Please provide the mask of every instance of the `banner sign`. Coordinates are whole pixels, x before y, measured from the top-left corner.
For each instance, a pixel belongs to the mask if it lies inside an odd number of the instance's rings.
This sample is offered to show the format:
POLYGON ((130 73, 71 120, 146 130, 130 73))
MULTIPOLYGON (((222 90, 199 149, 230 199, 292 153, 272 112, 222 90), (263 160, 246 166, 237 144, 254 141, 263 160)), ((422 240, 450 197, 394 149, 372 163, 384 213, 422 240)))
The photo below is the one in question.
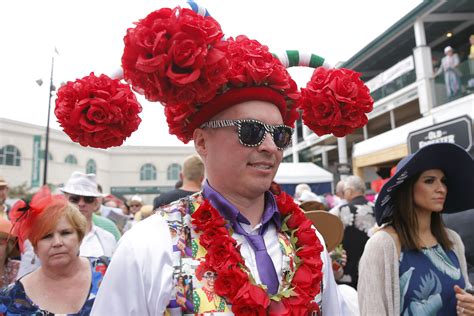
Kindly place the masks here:
POLYGON ((414 153, 419 149, 429 144, 445 142, 454 143, 462 147, 468 151, 471 149, 473 136, 472 131, 472 119, 467 115, 447 121, 419 130, 412 132, 408 135, 408 145, 409 153, 414 153))
POLYGON ((31 186, 32 188, 41 186, 40 185, 40 159, 41 135, 34 135, 33 138, 32 167, 31 186))

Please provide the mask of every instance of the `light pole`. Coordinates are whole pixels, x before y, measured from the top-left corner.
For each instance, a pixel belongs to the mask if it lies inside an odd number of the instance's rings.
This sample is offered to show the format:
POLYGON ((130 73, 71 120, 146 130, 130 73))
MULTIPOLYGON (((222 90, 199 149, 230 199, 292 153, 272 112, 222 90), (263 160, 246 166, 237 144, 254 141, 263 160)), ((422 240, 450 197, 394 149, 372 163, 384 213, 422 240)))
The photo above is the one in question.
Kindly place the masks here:
MULTIPOLYGON (((46 133, 45 140, 44 163, 44 168, 43 185, 47 185, 47 171, 48 165, 49 141, 50 117, 51 105, 51 101, 52 95, 55 90, 55 86, 53 85, 54 65, 54 54, 51 59, 51 64, 50 83, 49 88, 48 111, 47 118, 46 133)), ((42 85, 43 81, 40 79, 36 81, 38 85, 42 85)))

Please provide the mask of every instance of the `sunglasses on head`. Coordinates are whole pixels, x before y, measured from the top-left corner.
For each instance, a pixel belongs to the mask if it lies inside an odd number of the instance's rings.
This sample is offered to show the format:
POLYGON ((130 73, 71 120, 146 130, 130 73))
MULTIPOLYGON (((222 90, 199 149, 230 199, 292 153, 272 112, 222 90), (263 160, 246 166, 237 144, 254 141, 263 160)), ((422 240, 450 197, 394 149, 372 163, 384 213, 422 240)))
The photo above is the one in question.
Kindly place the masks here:
POLYGON ((238 136, 241 144, 248 147, 255 147, 261 145, 265 139, 266 133, 270 133, 276 146, 279 150, 283 150, 290 145, 293 132, 293 128, 286 125, 269 125, 257 120, 249 119, 245 119, 243 120, 217 120, 204 123, 200 128, 220 128, 234 126, 238 126, 238 136))
POLYGON ((83 199, 85 203, 90 204, 92 204, 96 199, 96 197, 87 196, 71 195, 68 198, 69 201, 74 204, 78 204, 81 198, 83 199))

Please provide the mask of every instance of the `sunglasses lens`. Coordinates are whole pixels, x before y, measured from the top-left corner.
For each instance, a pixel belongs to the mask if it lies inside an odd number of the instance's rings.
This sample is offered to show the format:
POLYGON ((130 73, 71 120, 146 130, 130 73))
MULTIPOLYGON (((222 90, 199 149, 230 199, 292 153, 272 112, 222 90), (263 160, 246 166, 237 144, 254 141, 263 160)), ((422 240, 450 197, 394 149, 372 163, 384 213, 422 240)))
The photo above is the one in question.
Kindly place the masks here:
POLYGON ((83 197, 85 203, 91 204, 92 203, 95 201, 95 197, 93 197, 85 196, 87 197, 83 197))
POLYGON ((69 201, 74 204, 78 204, 80 200, 80 197, 75 195, 70 195, 69 197, 69 201))
POLYGON ((289 146, 291 141, 291 137, 292 135, 291 130, 289 127, 281 126, 279 127, 275 127, 273 134, 273 139, 277 147, 283 149, 289 146))
MULTIPOLYGON (((81 196, 74 195, 70 195, 69 197, 69 201, 74 204, 78 204, 81 198, 81 196)), ((85 203, 90 204, 94 202, 95 201, 95 197, 83 196, 82 197, 85 203)))
POLYGON ((241 125, 239 134, 240 140, 243 144, 251 146, 255 146, 256 145, 261 141, 265 134, 265 129, 263 125, 257 122, 243 122, 241 125))

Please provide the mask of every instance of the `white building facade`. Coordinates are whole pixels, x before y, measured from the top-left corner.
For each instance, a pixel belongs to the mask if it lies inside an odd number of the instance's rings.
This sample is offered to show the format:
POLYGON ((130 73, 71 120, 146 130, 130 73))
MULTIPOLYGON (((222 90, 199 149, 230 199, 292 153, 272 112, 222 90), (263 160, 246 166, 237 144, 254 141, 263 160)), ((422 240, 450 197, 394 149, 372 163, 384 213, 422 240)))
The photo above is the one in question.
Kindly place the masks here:
MULTIPOLYGON (((62 186, 68 179, 72 172, 77 171, 96 174, 98 183, 103 187, 104 193, 110 193, 120 196, 128 196, 134 194, 140 194, 148 197, 148 202, 151 197, 174 188, 175 183, 179 180, 179 174, 183 162, 186 157, 196 153, 193 145, 173 146, 126 146, 111 148, 105 150, 81 146, 73 142, 61 131, 50 128, 49 137, 49 158, 47 166, 47 183, 57 187, 62 186)), ((11 187, 25 184, 29 188, 35 189, 42 185, 44 180, 44 169, 45 127, 7 119, 0 118, 0 173, 8 182, 11 187)))

